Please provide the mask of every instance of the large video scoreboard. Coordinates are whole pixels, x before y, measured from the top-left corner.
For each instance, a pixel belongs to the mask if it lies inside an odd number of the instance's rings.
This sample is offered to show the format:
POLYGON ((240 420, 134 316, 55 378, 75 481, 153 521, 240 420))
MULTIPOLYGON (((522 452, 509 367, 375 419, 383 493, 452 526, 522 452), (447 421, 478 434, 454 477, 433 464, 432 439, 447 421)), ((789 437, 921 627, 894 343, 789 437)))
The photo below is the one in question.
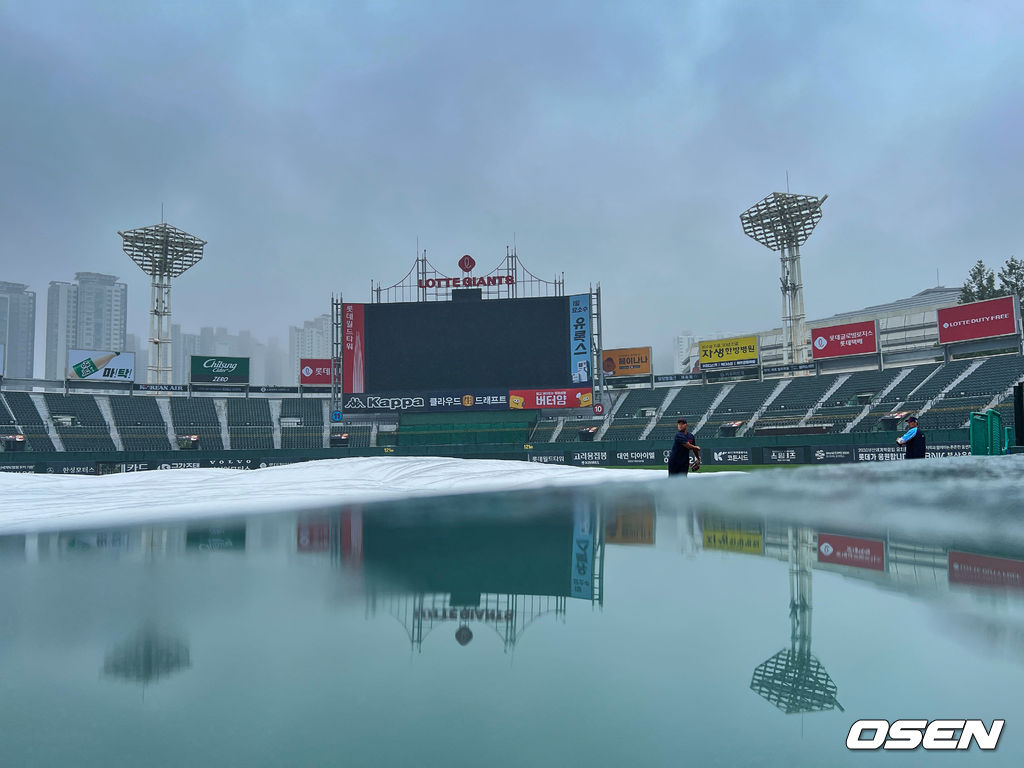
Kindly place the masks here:
POLYGON ((343 408, 346 412, 505 410, 512 408, 589 407, 592 403, 590 295, 510 299, 457 298, 451 301, 343 305, 343 408))

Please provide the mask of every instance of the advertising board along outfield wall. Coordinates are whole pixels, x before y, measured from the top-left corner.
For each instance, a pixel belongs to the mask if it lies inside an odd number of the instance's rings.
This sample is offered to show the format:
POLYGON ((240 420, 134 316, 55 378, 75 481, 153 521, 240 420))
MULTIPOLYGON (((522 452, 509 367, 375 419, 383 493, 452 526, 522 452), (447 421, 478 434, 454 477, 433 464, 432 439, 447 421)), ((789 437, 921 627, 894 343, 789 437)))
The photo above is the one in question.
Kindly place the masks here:
POLYGON ((1019 309, 1015 296, 1008 296, 999 298, 949 307, 937 311, 938 338, 940 344, 947 344, 1015 334, 1018 328, 1017 317, 1019 309))

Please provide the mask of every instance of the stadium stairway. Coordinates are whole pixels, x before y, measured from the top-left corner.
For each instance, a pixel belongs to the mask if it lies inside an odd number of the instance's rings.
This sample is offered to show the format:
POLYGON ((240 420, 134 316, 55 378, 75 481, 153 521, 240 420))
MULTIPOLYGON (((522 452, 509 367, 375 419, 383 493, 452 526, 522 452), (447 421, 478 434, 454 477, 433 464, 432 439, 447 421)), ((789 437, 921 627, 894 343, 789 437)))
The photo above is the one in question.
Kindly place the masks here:
POLYGON ((157 406, 165 424, 168 440, 172 450, 179 450, 180 448, 174 430, 173 422, 170 403, 170 399, 166 397, 157 397, 156 402, 157 406))
POLYGON ((94 398, 98 408, 103 418, 107 423, 108 430, 116 450, 121 451, 125 450, 121 437, 116 427, 115 422, 110 403, 109 397, 96 395, 94 398))
POLYGON ((714 399, 693 428, 691 431, 694 435, 705 425, 711 416, 723 401, 730 393, 736 384, 725 384, 714 399))
POLYGON ((911 370, 909 367, 900 371, 894 379, 869 403, 865 405, 861 413, 855 418, 849 422, 843 430, 843 434, 848 434, 855 431, 855 427, 873 411, 888 395, 892 391, 910 374, 911 370))
POLYGON ((924 405, 918 412, 918 417, 926 413, 934 407, 936 403, 944 398, 947 394, 984 364, 985 360, 975 360, 968 365, 960 375, 955 378, 943 389, 931 399, 927 401, 924 405))
POLYGON ((280 421, 281 411, 281 400, 269 400, 268 402, 270 413, 272 432, 272 436, 273 446, 276 451, 282 448, 281 434, 281 425, 280 421))
POLYGON ((43 394, 33 392, 28 395, 39 413, 47 433, 56 451, 65 451, 66 449, 63 442, 54 425, 43 394))
POLYGON ((683 387, 673 387, 669 389, 654 415, 647 426, 639 436, 638 440, 646 440, 650 434, 655 428, 682 388, 683 387))
POLYGON ((776 386, 759 408, 755 411, 751 417, 736 434, 739 436, 744 436, 756 424, 758 420, 765 412, 782 392, 786 389, 793 379, 789 378, 783 378, 778 381, 776 386))
POLYGON ((214 406, 218 421, 221 434, 221 438, 225 449, 231 449, 230 436, 230 431, 228 427, 227 407, 225 399, 218 398, 213 401, 214 406))

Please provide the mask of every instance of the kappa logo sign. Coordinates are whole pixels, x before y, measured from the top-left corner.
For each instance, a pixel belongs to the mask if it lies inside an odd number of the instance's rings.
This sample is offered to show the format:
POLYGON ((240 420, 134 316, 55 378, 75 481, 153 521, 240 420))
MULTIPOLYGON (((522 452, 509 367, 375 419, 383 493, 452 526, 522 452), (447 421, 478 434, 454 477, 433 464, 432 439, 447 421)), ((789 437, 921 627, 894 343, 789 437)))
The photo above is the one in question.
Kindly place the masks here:
POLYGON ((362 410, 405 410, 424 407, 425 402, 423 397, 382 397, 369 395, 364 397, 350 397, 345 402, 345 409, 362 410))
POLYGON ((996 750, 1005 721, 1001 719, 993 720, 991 727, 987 728, 982 720, 961 719, 957 720, 897 720, 890 723, 886 720, 871 720, 865 719, 854 722, 850 729, 846 743, 848 750, 915 750, 920 747, 926 750, 969 750, 973 739, 981 750, 996 750))

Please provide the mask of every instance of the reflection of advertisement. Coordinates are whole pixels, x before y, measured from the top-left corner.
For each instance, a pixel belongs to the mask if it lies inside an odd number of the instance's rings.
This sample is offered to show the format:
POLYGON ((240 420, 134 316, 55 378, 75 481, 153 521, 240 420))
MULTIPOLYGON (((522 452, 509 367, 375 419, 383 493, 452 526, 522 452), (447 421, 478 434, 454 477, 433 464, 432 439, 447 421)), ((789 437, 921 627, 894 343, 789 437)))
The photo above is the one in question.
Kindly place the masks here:
POLYGON ((749 554, 763 554, 763 526, 756 524, 741 524, 730 521, 722 521, 712 518, 704 517, 701 522, 704 549, 734 552, 749 554))
POLYGON ((343 393, 363 393, 365 388, 365 341, 364 304, 343 304, 343 355, 342 359, 343 379, 343 393))
POLYGON ((314 521, 299 522, 297 529, 297 551, 302 553, 317 552, 328 552, 330 543, 330 525, 328 520, 314 521))
POLYGON ((346 394, 343 399, 342 410, 347 413, 392 412, 428 412, 501 411, 508 410, 510 406, 509 393, 505 390, 490 390, 471 389, 447 391, 418 391, 346 394))
POLYGON ((812 330, 812 356, 814 360, 867 354, 877 352, 877 321, 866 321, 826 327, 812 330))
POLYGON ((351 566, 361 564, 363 560, 363 522, 361 508, 347 509, 340 513, 339 522, 340 550, 343 560, 351 566))
POLYGON ((1024 561, 968 553, 951 550, 948 553, 948 577, 950 583, 984 586, 1024 588, 1024 561))
POLYGON ((331 358, 302 358, 300 361, 300 384, 305 385, 331 385, 331 358))
POLYGON ((655 513, 652 507, 644 509, 627 509, 615 510, 605 522, 605 542, 609 544, 654 545, 655 541, 655 513))
POLYGON ((651 375, 651 347, 641 347, 639 348, 624 348, 603 350, 601 354, 602 360, 602 368, 606 376, 637 375, 651 375))
POLYGON ((81 379, 111 381, 134 381, 134 370, 135 364, 134 353, 121 353, 110 351, 80 350, 68 350, 67 357, 66 378, 71 379, 81 379))
POLYGON ((575 384, 586 384, 591 382, 590 327, 590 298, 588 294, 570 296, 570 373, 571 381, 575 384))
POLYGON ((758 343, 756 335, 719 340, 703 341, 699 343, 701 370, 711 370, 723 368, 756 366, 758 362, 758 343))
POLYGON ((593 405, 593 392, 591 387, 585 388, 561 388, 526 390, 511 390, 508 394, 508 407, 512 409, 574 408, 584 407, 588 408, 593 405))
POLYGON ((191 363, 190 367, 191 375, 190 381, 195 382, 238 385, 249 383, 249 358, 245 357, 210 356, 191 356, 191 363))
POLYGON ((939 343, 944 344, 1014 334, 1016 329, 1014 298, 1010 296, 941 309, 937 310, 937 319, 939 343))
POLYGON ((245 551, 246 530, 244 526, 225 528, 227 527, 189 528, 186 534, 186 548, 202 551, 245 551))
POLYGON ((594 541, 593 516, 589 510, 579 504, 574 511, 574 518, 570 570, 570 596, 575 598, 588 599, 593 599, 594 541))
POLYGON ((842 565, 859 568, 881 571, 885 571, 884 544, 883 540, 858 538, 820 532, 818 532, 818 562, 842 565))

